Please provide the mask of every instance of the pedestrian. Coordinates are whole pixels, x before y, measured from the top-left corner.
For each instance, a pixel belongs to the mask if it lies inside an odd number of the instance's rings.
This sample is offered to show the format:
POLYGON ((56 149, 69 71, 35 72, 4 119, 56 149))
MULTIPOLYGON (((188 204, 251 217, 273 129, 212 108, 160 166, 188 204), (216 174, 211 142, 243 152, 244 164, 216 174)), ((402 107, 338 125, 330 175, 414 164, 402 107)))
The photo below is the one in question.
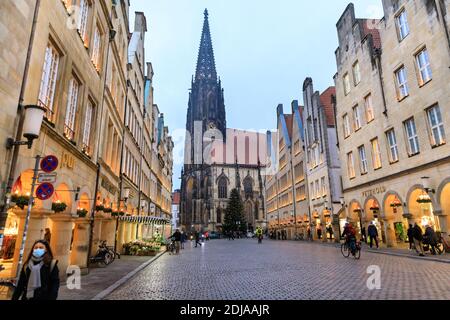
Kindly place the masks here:
POLYGON ((436 255, 436 247, 438 242, 438 238, 436 233, 433 228, 429 225, 426 228, 423 242, 429 246, 431 251, 432 255, 436 255))
POLYGON ((373 248, 373 242, 375 241, 377 249, 379 249, 378 235, 378 231, 373 221, 369 226, 368 229, 369 242, 370 248, 373 248))
POLYGON ((329 240, 332 241, 333 237, 333 229, 331 225, 329 227, 328 225, 327 231, 329 235, 329 240))
POLYGON ((322 229, 319 227, 317 231, 318 238, 319 240, 322 239, 322 229))
POLYGON ((175 246, 175 253, 178 255, 180 252, 180 247, 182 235, 179 229, 176 229, 175 233, 169 238, 171 238, 173 239, 175 246))
POLYGON ((57 265, 58 261, 54 259, 49 243, 44 240, 39 240, 34 243, 31 251, 23 266, 18 283, 13 295, 12 300, 56 300, 57 298, 60 285, 59 272, 57 265))
POLYGON ((181 232, 181 249, 185 249, 185 243, 187 240, 187 236, 184 230, 182 231, 181 232))
POLYGON ((423 234, 422 230, 418 224, 416 222, 413 229, 413 238, 416 251, 419 255, 423 257, 424 255, 424 251, 422 243, 423 239, 423 234))
POLYGON ((361 232, 362 241, 366 243, 367 243, 367 238, 366 229, 363 225, 361 232))
POLYGON ((408 239, 409 243, 409 249, 410 251, 414 249, 415 249, 414 243, 413 232, 414 229, 412 224, 409 224, 409 228, 407 232, 408 239))
POLYGON ((201 233, 199 232, 195 232, 195 246, 197 249, 198 245, 202 246, 201 241, 200 243, 201 233))
POLYGON ((308 240, 311 240, 311 229, 309 226, 307 230, 308 240))

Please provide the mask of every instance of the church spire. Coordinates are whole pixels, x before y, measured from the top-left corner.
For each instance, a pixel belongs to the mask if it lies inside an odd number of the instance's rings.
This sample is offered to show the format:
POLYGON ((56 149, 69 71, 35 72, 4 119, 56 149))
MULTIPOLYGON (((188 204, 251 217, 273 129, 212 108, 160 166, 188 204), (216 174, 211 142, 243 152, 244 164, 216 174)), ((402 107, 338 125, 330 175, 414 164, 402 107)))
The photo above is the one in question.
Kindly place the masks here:
POLYGON ((204 14, 204 21, 202 35, 201 40, 198 57, 195 80, 200 80, 205 79, 217 81, 217 74, 215 66, 215 62, 210 30, 208 17, 209 17, 208 11, 209 10, 205 9, 204 14))

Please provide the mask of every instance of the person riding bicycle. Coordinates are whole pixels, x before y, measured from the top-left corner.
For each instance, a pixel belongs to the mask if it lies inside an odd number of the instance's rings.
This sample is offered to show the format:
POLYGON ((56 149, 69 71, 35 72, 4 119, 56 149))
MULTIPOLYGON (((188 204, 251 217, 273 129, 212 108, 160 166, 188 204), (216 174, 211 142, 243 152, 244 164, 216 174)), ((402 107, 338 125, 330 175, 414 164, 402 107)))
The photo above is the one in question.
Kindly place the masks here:
POLYGON ((263 235, 263 231, 261 227, 258 227, 256 231, 256 237, 258 238, 258 242, 261 243, 262 241, 263 235))
POLYGON ((342 236, 345 237, 345 242, 349 247, 351 251, 351 252, 354 256, 356 252, 356 232, 352 225, 348 223, 346 223, 342 236))

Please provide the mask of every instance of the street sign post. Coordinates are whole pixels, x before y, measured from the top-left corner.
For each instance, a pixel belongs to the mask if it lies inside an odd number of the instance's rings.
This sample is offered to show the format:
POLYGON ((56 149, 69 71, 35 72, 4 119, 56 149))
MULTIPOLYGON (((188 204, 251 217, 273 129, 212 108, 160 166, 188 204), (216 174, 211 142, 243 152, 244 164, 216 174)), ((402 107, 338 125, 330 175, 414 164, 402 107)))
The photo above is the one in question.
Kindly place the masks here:
POLYGON ((39 184, 46 183, 50 183, 52 184, 56 182, 57 178, 57 173, 40 173, 38 177, 38 182, 39 184))

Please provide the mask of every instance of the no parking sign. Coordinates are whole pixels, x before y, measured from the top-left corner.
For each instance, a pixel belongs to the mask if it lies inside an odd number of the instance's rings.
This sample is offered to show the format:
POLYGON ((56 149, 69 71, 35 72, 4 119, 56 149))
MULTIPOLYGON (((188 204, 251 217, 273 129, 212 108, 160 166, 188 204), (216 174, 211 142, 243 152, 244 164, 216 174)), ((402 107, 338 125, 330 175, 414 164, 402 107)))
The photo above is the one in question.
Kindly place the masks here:
POLYGON ((56 170, 58 166, 59 162, 57 157, 52 155, 43 158, 40 164, 40 166, 41 170, 47 173, 50 173, 56 170))
POLYGON ((52 196, 54 192, 54 188, 52 184, 48 183, 44 183, 40 185, 39 185, 36 191, 36 197, 42 201, 44 201, 48 199, 52 196))

